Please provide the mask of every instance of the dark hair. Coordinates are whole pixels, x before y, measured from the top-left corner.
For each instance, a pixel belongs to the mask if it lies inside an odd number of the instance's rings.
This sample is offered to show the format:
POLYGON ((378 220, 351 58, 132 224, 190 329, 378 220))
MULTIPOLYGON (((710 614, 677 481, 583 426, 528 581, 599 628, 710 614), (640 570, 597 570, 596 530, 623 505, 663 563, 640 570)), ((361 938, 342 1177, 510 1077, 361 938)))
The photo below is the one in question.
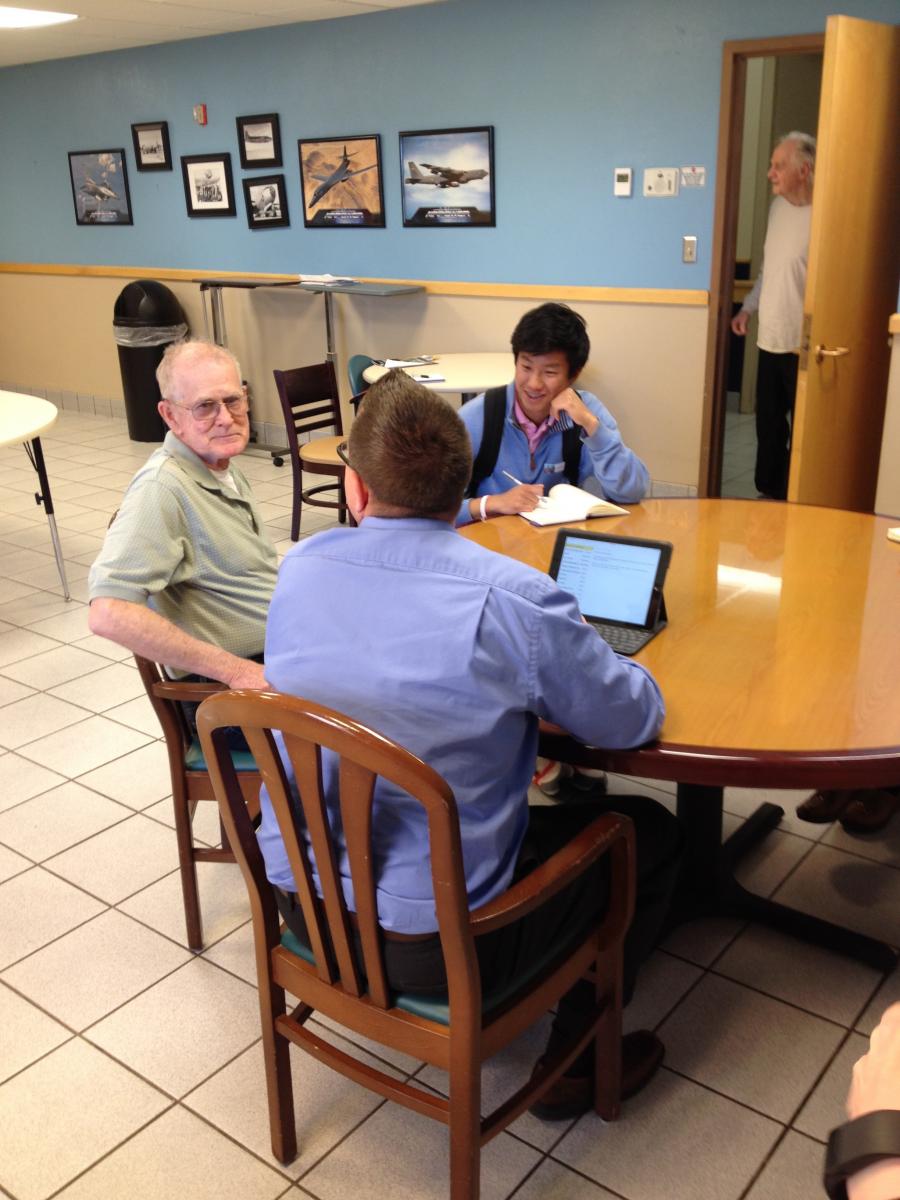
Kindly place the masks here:
POLYGON ((524 314, 513 331, 511 342, 513 353, 517 359, 520 353, 541 355, 557 351, 564 353, 568 363, 570 379, 576 377, 586 364, 590 351, 590 343, 584 319, 567 305, 558 303, 546 303, 524 314))
POLYGON ((350 433, 348 447, 350 462, 378 502, 405 515, 442 515, 454 512, 460 505, 471 474, 472 462, 471 444, 464 425, 450 404, 396 368, 383 377, 367 391, 350 433))

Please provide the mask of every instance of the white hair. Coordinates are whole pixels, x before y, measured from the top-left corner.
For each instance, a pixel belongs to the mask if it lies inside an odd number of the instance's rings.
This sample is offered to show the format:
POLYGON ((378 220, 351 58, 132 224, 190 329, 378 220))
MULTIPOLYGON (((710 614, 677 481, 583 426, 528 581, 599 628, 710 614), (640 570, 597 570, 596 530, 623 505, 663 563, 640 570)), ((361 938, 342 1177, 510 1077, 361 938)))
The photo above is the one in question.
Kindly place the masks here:
POLYGON ((779 138, 777 145, 781 146, 787 143, 793 143, 795 159, 799 165, 806 164, 809 168, 810 179, 814 175, 816 154, 816 139, 807 133, 795 130, 788 133, 779 138))
POLYGON ((176 374, 189 370, 194 363, 209 359, 217 359, 233 365, 237 373, 238 379, 242 379, 240 364, 234 354, 225 347, 203 339, 190 339, 177 342, 167 347, 156 371, 156 380, 162 397, 167 400, 174 399, 178 389, 175 379, 176 374))

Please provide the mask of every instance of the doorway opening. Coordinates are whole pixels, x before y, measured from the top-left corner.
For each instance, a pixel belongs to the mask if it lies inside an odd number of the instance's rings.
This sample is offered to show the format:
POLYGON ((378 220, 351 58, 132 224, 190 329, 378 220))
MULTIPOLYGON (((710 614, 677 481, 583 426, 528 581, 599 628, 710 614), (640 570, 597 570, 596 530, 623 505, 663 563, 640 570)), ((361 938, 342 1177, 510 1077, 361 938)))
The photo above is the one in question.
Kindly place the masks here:
MULTIPOLYGON (((823 57, 822 53, 755 57, 747 59, 732 312, 737 312, 759 274, 771 195, 766 175, 771 151, 778 139, 790 132, 799 131, 816 136, 822 74, 823 57)), ((721 482, 722 497, 754 498, 758 495, 754 479, 756 449, 755 398, 758 357, 754 320, 745 336, 730 334, 726 386, 721 482)))
POLYGON ((758 275, 771 197, 765 174, 775 140, 794 129, 816 135, 825 36, 813 34, 724 44, 715 214, 700 479, 700 495, 756 497, 753 475, 756 450, 755 414, 756 352, 754 322, 744 339, 731 333, 730 322, 758 275))

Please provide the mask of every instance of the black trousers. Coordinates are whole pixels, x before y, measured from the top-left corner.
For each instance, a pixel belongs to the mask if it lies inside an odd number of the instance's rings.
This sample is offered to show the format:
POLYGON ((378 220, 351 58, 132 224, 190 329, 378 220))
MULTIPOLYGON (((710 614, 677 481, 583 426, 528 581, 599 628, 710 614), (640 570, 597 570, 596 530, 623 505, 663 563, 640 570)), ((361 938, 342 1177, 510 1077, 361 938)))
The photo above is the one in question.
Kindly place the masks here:
MULTIPOLYGON (((249 752, 249 746, 240 727, 226 727, 226 737, 228 745, 232 750, 249 752)), ((201 702, 179 702, 180 706, 188 723, 189 728, 193 736, 197 736, 196 714, 201 702)), ((212 683, 221 682, 208 677, 195 674, 190 674, 177 681, 184 683, 212 683)), ((262 664, 264 660, 262 651, 258 655, 249 656, 250 660, 262 664)))
POLYGON ((792 427, 798 368, 798 355, 794 353, 773 353, 760 349, 756 393, 756 413, 757 453, 755 472, 755 486, 760 493, 775 499, 786 499, 789 471, 792 427))
MULTIPOLYGON (((628 795, 563 805, 530 807, 528 828, 518 858, 514 878, 522 878, 548 859, 600 815, 619 811, 634 820, 637 850, 637 888, 635 916, 626 938, 624 957, 624 997, 627 1004, 633 991, 639 966, 649 954, 659 937, 677 878, 683 837, 678 820, 659 804, 647 798, 628 795)), ((608 865, 602 862, 520 921, 476 940, 483 989, 486 993, 507 983, 553 947, 585 930, 608 901, 608 865)), ((389 983, 396 991, 436 994, 446 993, 446 975, 439 940, 436 935, 413 941, 384 941, 385 967, 389 983)), ((567 1038, 594 1004, 593 985, 581 980, 560 1000, 552 1037, 567 1038)), ((309 940, 299 905, 276 888, 280 908, 290 929, 303 941, 309 940)))

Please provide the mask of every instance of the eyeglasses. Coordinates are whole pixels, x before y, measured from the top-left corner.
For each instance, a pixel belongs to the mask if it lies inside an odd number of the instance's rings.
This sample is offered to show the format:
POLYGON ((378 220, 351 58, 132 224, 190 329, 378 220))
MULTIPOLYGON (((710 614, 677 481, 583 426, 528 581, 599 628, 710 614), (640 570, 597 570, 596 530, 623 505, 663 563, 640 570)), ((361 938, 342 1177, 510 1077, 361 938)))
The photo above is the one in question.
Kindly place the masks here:
POLYGON ((337 445, 336 452, 344 464, 352 469, 352 465, 349 458, 348 445, 348 441, 343 441, 337 445))
POLYGON ((232 417, 244 416, 248 411, 249 404, 246 394, 242 394, 228 397, 222 400, 209 399, 200 401, 193 405, 184 405, 177 402, 169 401, 188 411, 198 425, 206 427, 211 426, 218 418, 223 405, 232 417))

